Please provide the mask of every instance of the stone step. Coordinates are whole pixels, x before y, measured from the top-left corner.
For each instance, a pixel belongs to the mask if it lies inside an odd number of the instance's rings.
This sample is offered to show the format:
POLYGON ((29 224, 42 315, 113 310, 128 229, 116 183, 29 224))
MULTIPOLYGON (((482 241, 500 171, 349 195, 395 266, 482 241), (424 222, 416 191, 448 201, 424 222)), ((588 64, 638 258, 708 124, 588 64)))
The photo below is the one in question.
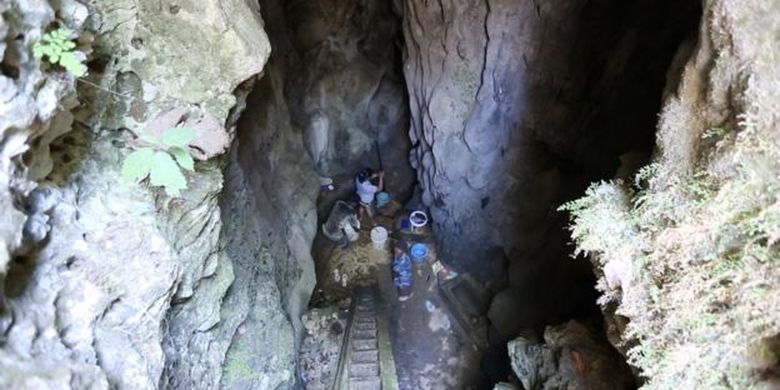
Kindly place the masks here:
POLYGON ((315 382, 317 383, 307 383, 305 386, 305 390, 327 390, 328 388, 326 385, 319 382, 315 382))
POLYGON ((376 321, 366 321, 362 322, 355 322, 354 325, 353 325, 355 329, 364 330, 371 330, 375 331, 377 326, 376 321))
POLYGON ((379 378, 367 378, 360 380, 350 380, 349 385, 349 390, 382 390, 381 379, 379 378))
POLYGON ((351 342, 353 351, 377 350, 377 339, 356 339, 351 342))
POLYGON ((375 324, 376 323, 376 319, 374 314, 373 313, 370 315, 356 315, 353 320, 354 323, 362 324, 367 323, 371 323, 375 324))
POLYGON ((379 363, 349 363, 349 378, 364 377, 375 377, 379 375, 379 363))
POLYGON ((375 329, 353 329, 352 333, 352 337, 355 339, 376 339, 377 333, 375 329))
POLYGON ((377 350, 367 350, 365 351, 353 351, 351 355, 351 361, 355 363, 377 363, 379 360, 379 355, 377 350))

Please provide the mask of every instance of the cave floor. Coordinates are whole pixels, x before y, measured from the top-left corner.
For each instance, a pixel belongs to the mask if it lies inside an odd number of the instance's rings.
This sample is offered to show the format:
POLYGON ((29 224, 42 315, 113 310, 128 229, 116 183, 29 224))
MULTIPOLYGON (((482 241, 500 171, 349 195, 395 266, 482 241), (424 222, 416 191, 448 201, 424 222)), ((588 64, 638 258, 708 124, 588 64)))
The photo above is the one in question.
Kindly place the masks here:
POLYGON ((482 352, 464 328, 459 326, 432 267, 437 260, 435 246, 429 230, 413 234, 404 234, 393 228, 396 223, 395 218, 379 216, 376 221, 391 232, 386 250, 375 249, 369 237, 371 223, 364 223, 358 241, 345 248, 332 246, 324 264, 318 264, 318 291, 328 301, 335 302, 351 296, 353 290, 373 286, 379 291, 383 302, 380 306, 381 314, 388 318, 392 349, 400 389, 458 389, 485 388, 480 366, 482 352), (406 301, 399 301, 397 291, 392 282, 391 262, 393 245, 399 238, 410 244, 424 241, 431 249, 427 262, 414 264, 413 295, 406 301))

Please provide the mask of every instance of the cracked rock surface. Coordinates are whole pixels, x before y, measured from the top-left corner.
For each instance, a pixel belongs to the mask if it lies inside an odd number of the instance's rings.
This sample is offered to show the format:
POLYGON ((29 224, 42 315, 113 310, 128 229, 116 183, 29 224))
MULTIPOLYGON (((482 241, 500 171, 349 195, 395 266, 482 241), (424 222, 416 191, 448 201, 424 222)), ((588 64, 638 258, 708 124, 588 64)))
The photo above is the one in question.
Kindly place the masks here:
POLYGON ((560 220, 554 209, 567 198, 583 189, 583 177, 611 175, 619 164, 616 156, 636 150, 646 153, 652 137, 665 75, 672 57, 683 36, 695 28, 693 24, 680 22, 697 17, 695 2, 662 2, 640 1, 618 3, 606 1, 517 1, 507 0, 424 2, 408 0, 403 3, 403 28, 405 41, 404 74, 409 92, 411 115, 412 162, 423 190, 423 203, 430 208, 443 255, 473 272, 484 273, 478 265, 491 248, 501 248, 512 261, 537 256, 552 264, 565 253, 544 248, 550 241, 561 247, 560 220))
MULTIPOLYGON (((236 202, 222 198, 224 176, 225 154, 234 139, 236 122, 252 83, 245 82, 261 71, 271 51, 257 6, 241 0, 181 1, 171 4, 154 1, 101 1, 84 5, 76 1, 1 0, 0 46, 3 73, 0 77, 0 205, 4 211, 0 225, 0 387, 19 389, 58 388, 88 389, 225 388, 273 388, 294 386, 294 353, 300 333, 299 317, 314 282, 308 250, 314 234, 313 186, 275 186, 256 199, 242 187, 243 179, 235 163, 226 172, 236 202), (120 180, 120 169, 129 139, 143 130, 152 133, 180 123, 197 130, 190 148, 197 160, 196 174, 188 176, 188 189, 178 198, 167 197, 162 191, 120 180), (55 21, 77 32, 78 49, 89 55, 89 75, 78 82, 62 70, 32 58, 31 47, 55 21), (280 218, 276 208, 264 208, 252 215, 275 221, 268 224, 248 219, 248 209, 271 198, 287 200, 297 190, 301 201, 280 218), (253 358, 243 359, 249 349, 253 358)), ((311 175, 310 163, 300 160, 285 172, 279 172, 276 180, 293 183, 311 175)), ((265 152, 301 155, 282 142, 266 146, 265 152)), ((267 166, 260 172, 267 178, 277 174, 267 166)))

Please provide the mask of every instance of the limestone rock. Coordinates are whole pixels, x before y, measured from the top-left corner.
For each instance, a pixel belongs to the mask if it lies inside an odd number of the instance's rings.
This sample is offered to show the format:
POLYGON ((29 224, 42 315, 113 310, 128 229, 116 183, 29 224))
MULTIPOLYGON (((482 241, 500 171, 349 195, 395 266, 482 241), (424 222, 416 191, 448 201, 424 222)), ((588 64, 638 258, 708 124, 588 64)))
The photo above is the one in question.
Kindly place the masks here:
MULTIPOLYGON (((114 122, 138 132, 160 115, 173 109, 185 108, 195 122, 210 114, 223 122, 236 102, 233 92, 241 82, 260 72, 270 53, 270 46, 264 31, 258 6, 242 0, 208 1, 185 1, 174 4, 164 4, 154 0, 132 1, 121 0, 106 4, 94 4, 88 25, 96 31, 99 38, 93 56, 114 58, 102 83, 124 97, 119 99, 114 94, 111 101, 113 106, 105 113, 107 124, 114 122)), ((232 130, 225 123, 220 123, 221 131, 232 130)))
MULTIPOLYGON (((575 175, 553 167, 576 167, 589 175, 611 175, 619 163, 617 156, 652 139, 665 73, 679 43, 687 33, 694 31, 698 11, 695 2, 658 2, 647 0, 625 3, 578 1, 519 2, 510 0, 437 2, 406 0, 403 4, 405 49, 404 74, 410 98, 411 115, 412 165, 416 167, 424 204, 431 209, 433 225, 445 257, 479 275, 486 248, 501 247, 507 254, 516 253, 521 257, 535 256, 545 241, 566 239, 549 233, 563 224, 555 209, 572 194, 583 190, 585 183, 575 175), (658 16, 653 23, 644 24, 650 14, 658 16), (676 15, 674 21, 662 15, 676 15)), ((543 262, 566 256, 563 241, 554 241, 555 250, 544 253, 543 262)))
POLYGON ((281 58, 285 58, 285 72, 296 76, 286 80, 286 88, 293 126, 301 130, 308 154, 314 161, 320 175, 330 177, 340 175, 354 176, 363 167, 380 168, 374 143, 379 145, 385 170, 387 187, 397 199, 406 199, 414 182, 414 173, 408 165, 408 152, 411 146, 407 135, 409 111, 400 70, 395 64, 400 63, 400 53, 396 43, 400 38, 398 18, 389 2, 341 0, 322 2, 298 0, 285 2, 279 5, 263 4, 264 9, 279 13, 269 23, 270 35, 281 58))
MULTIPOLYGON (((219 387, 229 389, 266 388, 296 388, 296 353, 304 332, 301 317, 305 311, 315 283, 314 267, 310 249, 317 230, 317 219, 315 201, 319 186, 312 161, 306 157, 299 133, 291 127, 287 105, 282 95, 285 73, 274 56, 264 72, 266 77, 260 80, 247 100, 247 109, 238 125, 238 138, 232 149, 221 206, 226 224, 221 236, 236 279, 225 295, 217 332, 233 339, 225 356, 225 369, 219 387)), ((200 305, 196 300, 182 306, 179 315, 197 317, 189 312, 200 305)), ((199 370, 197 361, 184 362, 180 372, 199 370)), ((202 349, 209 352, 220 338, 213 341, 203 342, 202 349)), ((196 386, 194 379, 188 386, 196 386)))
MULTIPOLYGON (((3 270, 0 363, 0 388, 83 388, 106 389, 293 387, 296 334, 300 334, 298 321, 313 286, 313 272, 308 250, 316 228, 312 205, 317 183, 307 186, 310 163, 299 159, 302 149, 285 152, 296 157, 289 173, 280 172, 275 187, 262 193, 277 200, 300 199, 287 215, 277 218, 276 209, 264 208, 258 215, 274 221, 255 236, 230 239, 251 231, 242 229, 249 214, 243 209, 219 206, 224 179, 219 157, 234 139, 236 87, 262 70, 270 50, 257 6, 241 0, 186 1, 168 5, 155 1, 114 1, 89 3, 89 10, 76 1, 13 0, 0 3, 3 73, 0 77, 0 206, 6 211, 0 224, 0 266, 3 270), (123 129, 138 133, 175 109, 184 112, 172 121, 196 128, 199 137, 191 144, 201 160, 181 197, 173 199, 148 188, 120 180, 120 168, 125 153, 123 129), (78 84, 80 106, 74 107, 74 79, 55 69, 42 73, 39 61, 31 59, 30 48, 56 16, 75 30, 92 29, 79 38, 90 55, 90 74, 78 84), (235 379, 247 372, 256 377, 249 381, 235 379), (31 178, 43 182, 36 191, 31 178), (266 235, 271 229, 280 239, 266 235)), ((284 148, 286 141, 271 145, 269 155, 284 148)), ((266 164, 263 173, 277 174, 266 164)))
POLYGON ((512 363, 512 367, 525 389, 533 390, 540 389, 629 389, 634 388, 633 378, 630 371, 618 353, 606 341, 599 338, 593 330, 578 322, 572 321, 565 324, 553 327, 549 327, 545 330, 543 343, 537 343, 523 338, 519 338, 509 343, 508 347, 512 363))
POLYGON ((644 175, 641 197, 620 183, 595 184, 589 194, 591 205, 580 211, 574 229, 589 232, 578 237, 578 249, 589 252, 595 270, 611 341, 626 354, 645 380, 644 388, 711 388, 722 386, 741 388, 777 387, 776 360, 756 358, 762 348, 770 348, 780 329, 780 273, 770 259, 778 259, 776 223, 763 222, 777 215, 780 138, 777 129, 780 95, 780 52, 776 43, 780 28, 776 15, 780 10, 780 3, 763 1, 705 0, 698 35, 681 45, 669 70, 657 134, 658 153, 644 175), (741 293, 743 286, 760 286, 749 294, 741 293), (762 259, 747 264, 740 259, 762 259), (690 188, 705 189, 701 196, 690 188), (763 237, 756 245, 752 237, 763 237), (738 267, 730 266, 738 258, 738 267))
MULTIPOLYGON (((0 208, 5 211, 0 219, 0 288, 14 252, 24 252, 23 227, 27 226, 29 232, 41 239, 45 232, 41 230, 40 218, 26 223, 25 211, 20 208, 23 199, 35 186, 34 181, 46 176, 53 168, 49 152, 50 145, 53 139, 70 130, 72 118, 68 110, 75 105, 73 77, 64 72, 54 70, 51 74, 45 74, 40 70, 41 61, 33 58, 30 46, 40 39, 54 19, 55 13, 64 9, 51 7, 48 2, 40 0, 17 0, 0 2, 0 43, 0 59, 3 71, 0 75, 0 208)), ((65 2, 60 6, 69 8, 72 13, 80 13, 86 8, 78 3, 65 2)), ((84 22, 83 18, 73 19, 70 27, 77 28, 84 22)))

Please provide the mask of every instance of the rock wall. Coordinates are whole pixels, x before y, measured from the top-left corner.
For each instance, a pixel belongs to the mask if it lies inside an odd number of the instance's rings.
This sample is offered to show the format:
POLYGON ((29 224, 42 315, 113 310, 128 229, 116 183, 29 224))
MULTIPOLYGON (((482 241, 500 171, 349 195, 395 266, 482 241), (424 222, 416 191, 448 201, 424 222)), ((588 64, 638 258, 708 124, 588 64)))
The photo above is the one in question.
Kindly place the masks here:
POLYGON ((611 176, 620 163, 618 156, 628 153, 647 157, 665 73, 678 44, 695 25, 697 2, 621 1, 545 1, 418 2, 404 1, 404 73, 410 95, 412 159, 423 193, 423 203, 430 208, 443 257, 486 279, 504 274, 492 259, 509 256, 512 303, 519 296, 534 297, 522 314, 527 322, 537 325, 556 316, 566 318, 589 306, 580 299, 589 295, 587 264, 568 260, 560 215, 555 207, 584 187, 586 178, 611 176))
POLYGON ((372 0, 332 0, 324 2, 298 1, 262 1, 264 14, 272 13, 276 16, 269 19, 268 29, 276 54, 284 64, 284 72, 295 77, 285 77, 284 93, 289 108, 292 125, 302 133, 305 150, 314 161, 319 174, 328 177, 346 176, 351 187, 351 179, 363 167, 380 168, 374 144, 379 144, 387 176, 387 186, 395 196, 402 199, 408 197, 415 178, 408 162, 408 155, 411 145, 407 136, 408 126, 408 105, 400 66, 400 16, 394 12, 391 2, 372 0))
POLYGON ((633 376, 618 352, 611 348, 599 331, 577 321, 570 321, 564 324, 546 328, 542 342, 521 338, 511 341, 508 347, 513 369, 524 389, 612 389, 617 390, 632 389, 636 387, 633 376))
POLYGON ((780 356, 777 341, 780 330, 780 273, 776 264, 780 256, 779 210, 780 144, 777 127, 780 110, 780 52, 777 45, 780 23, 775 16, 780 10, 778 2, 721 0, 707 0, 705 4, 698 38, 681 46, 669 76, 657 132, 657 156, 653 163, 643 168, 631 182, 594 183, 585 196, 571 205, 573 219, 572 234, 579 250, 591 253, 591 260, 599 278, 600 300, 609 324, 611 341, 625 353, 645 382, 643 388, 778 388, 780 356))
POLYGON ((306 156, 300 132, 292 127, 287 104, 282 92, 286 73, 274 56, 264 71, 264 75, 248 98, 246 110, 239 123, 239 133, 236 147, 232 150, 225 193, 222 202, 227 228, 224 232, 228 253, 234 260, 237 282, 243 278, 246 282, 235 284, 225 301, 226 318, 245 318, 228 354, 223 387, 239 389, 254 388, 293 388, 296 382, 295 364, 303 330, 300 318, 306 310, 315 282, 314 265, 311 254, 312 243, 317 232, 316 196, 320 188, 312 161, 306 156))
MULTIPOLYGON (((49 146, 52 140, 70 130, 74 118, 69 110, 76 106, 74 80, 70 78, 47 77, 39 68, 39 63, 32 58, 30 44, 42 38, 45 28, 55 19, 55 9, 44 2, 18 2, 2 1, 0 5, 3 23, 0 27, 0 94, 0 132, 2 139, 0 150, 0 204, 5 212, 0 220, 0 274, 6 275, 14 253, 30 251, 30 246, 46 237, 45 216, 29 220, 20 202, 35 186, 34 180, 47 175, 53 167, 49 146)), ((82 26, 86 17, 86 9, 78 3, 67 2, 60 8, 56 9, 68 22, 76 27, 82 26)), ((3 284, 5 278, 0 276, 0 288, 3 284)))
MULTIPOLYGON (((0 388, 115 388, 119 389, 293 387, 296 322, 312 282, 310 259, 305 251, 313 236, 314 224, 306 209, 256 209, 267 196, 285 200, 290 188, 278 183, 257 197, 249 191, 240 192, 242 179, 236 163, 229 166, 227 187, 237 192, 223 193, 223 156, 234 138, 236 121, 249 86, 240 84, 261 71, 271 50, 256 3, 240 0, 182 1, 174 4, 155 1, 115 1, 84 4, 74 1, 8 0, 0 2, 3 20, 0 29, 2 59, 0 125, 2 132, 0 200, 4 209, 0 258, 0 388), (128 146, 139 133, 160 131, 180 123, 197 131, 190 150, 199 161, 181 197, 171 198, 158 189, 122 181, 119 170, 128 146), (58 67, 46 66, 31 56, 31 47, 55 22, 78 32, 78 49, 88 55, 89 75, 77 81, 58 67), (260 235, 273 227, 278 239, 250 240, 246 228, 258 225, 256 217, 275 221, 253 231, 260 235), (252 359, 242 358, 250 347, 252 359), (289 217, 290 227, 279 221, 289 217)), ((308 194, 311 187, 299 185, 296 190, 308 194)), ((276 181, 292 177, 280 171, 276 181)), ((312 200, 301 194, 301 204, 312 200)))

